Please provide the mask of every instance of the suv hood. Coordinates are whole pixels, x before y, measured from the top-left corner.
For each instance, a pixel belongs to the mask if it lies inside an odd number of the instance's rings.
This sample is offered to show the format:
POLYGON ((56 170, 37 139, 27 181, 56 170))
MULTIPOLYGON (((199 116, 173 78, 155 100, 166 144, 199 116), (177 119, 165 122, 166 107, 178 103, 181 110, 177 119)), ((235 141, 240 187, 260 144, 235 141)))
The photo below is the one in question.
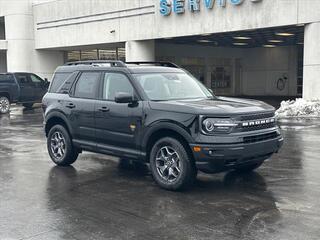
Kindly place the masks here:
POLYGON ((261 101, 253 100, 249 99, 245 99, 226 97, 218 97, 215 99, 203 99, 181 100, 164 101, 154 102, 150 101, 150 107, 155 110, 159 110, 177 112, 194 114, 209 115, 223 115, 227 116, 243 114, 254 113, 266 112, 275 111, 274 107, 271 106, 261 101))

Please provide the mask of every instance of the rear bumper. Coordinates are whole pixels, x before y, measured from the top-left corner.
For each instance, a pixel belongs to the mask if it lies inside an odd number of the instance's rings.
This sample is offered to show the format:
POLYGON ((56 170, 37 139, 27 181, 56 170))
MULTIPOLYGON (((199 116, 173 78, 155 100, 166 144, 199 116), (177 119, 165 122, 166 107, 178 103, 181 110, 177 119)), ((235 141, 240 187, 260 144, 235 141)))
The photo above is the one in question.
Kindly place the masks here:
POLYGON ((283 144, 283 139, 281 135, 276 138, 272 139, 255 143, 235 144, 190 144, 191 148, 198 146, 202 149, 198 152, 193 151, 194 156, 197 168, 205 172, 220 172, 225 171, 229 169, 233 169, 239 166, 262 162, 267 159, 271 157, 272 154, 277 152, 283 144))

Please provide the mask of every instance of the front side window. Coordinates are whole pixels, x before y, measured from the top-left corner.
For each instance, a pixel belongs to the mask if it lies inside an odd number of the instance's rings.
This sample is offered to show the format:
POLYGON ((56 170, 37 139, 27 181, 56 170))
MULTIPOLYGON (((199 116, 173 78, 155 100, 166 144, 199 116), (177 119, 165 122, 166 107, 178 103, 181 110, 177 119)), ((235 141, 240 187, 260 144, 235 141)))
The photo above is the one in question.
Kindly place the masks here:
POLYGON ((208 89, 198 81, 190 75, 186 73, 146 73, 144 74, 136 74, 134 75, 138 82, 141 86, 150 100, 159 101, 173 100, 186 99, 209 98, 215 97, 210 93, 208 89))
POLYGON ((104 75, 103 92, 103 99, 107 100, 114 101, 117 93, 128 93, 132 95, 133 95, 133 88, 129 80, 124 74, 118 73, 107 73, 104 75))
POLYGON ((34 83, 40 83, 44 81, 39 77, 37 75, 31 74, 30 77, 31 77, 31 81, 34 83))
POLYGON ((92 99, 96 98, 97 94, 97 88, 99 84, 100 74, 99 72, 86 72, 82 73, 76 84, 75 89, 74 96, 80 98, 87 98, 92 99))

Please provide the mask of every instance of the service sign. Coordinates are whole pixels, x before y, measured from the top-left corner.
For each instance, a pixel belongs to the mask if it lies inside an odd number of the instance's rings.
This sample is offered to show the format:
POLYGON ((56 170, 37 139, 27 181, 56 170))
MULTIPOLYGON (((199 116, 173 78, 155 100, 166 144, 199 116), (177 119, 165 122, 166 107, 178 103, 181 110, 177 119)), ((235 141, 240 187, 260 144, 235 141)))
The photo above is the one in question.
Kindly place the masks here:
POLYGON ((213 9, 216 4, 219 7, 226 7, 229 2, 232 5, 240 5, 245 1, 249 1, 253 3, 261 2, 263 0, 160 0, 160 13, 164 16, 169 16, 172 12, 176 14, 182 14, 187 10, 192 12, 196 12, 201 10, 202 8, 209 9, 207 10, 213 9))

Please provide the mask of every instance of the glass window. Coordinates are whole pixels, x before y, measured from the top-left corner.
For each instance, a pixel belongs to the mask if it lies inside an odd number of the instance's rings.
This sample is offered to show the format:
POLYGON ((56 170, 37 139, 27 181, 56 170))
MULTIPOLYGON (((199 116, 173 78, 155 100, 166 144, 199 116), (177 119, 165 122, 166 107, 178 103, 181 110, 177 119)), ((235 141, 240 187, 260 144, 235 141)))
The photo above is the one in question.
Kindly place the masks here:
POLYGON ((106 73, 104 77, 103 95, 103 99, 114 101, 115 99, 116 93, 122 92, 123 93, 129 93, 133 95, 133 88, 129 80, 125 75, 118 73, 106 73))
POLYGON ((30 84, 31 82, 27 74, 19 73, 16 74, 17 79, 20 84, 30 84))
POLYGON ((8 74, 0 74, 0 82, 3 83, 14 83, 14 79, 12 75, 8 74))
POLYGON ((44 81, 39 77, 37 75, 31 74, 30 77, 31 77, 31 81, 34 83, 40 83, 44 81))
POLYGON ((208 89, 193 77, 191 75, 184 73, 148 73, 144 74, 135 74, 136 79, 143 89, 147 95, 151 100, 159 101, 183 99, 208 98, 212 98, 214 97, 208 90, 208 89))
POLYGON ((71 73, 65 72, 67 73, 57 73, 55 74, 53 79, 51 83, 50 90, 50 92, 56 93, 68 77, 69 77, 71 73))
POLYGON ((76 84, 74 96, 76 97, 83 98, 89 98, 91 99, 96 98, 97 87, 99 83, 100 72, 85 72, 83 73, 82 73, 79 79, 76 84))

